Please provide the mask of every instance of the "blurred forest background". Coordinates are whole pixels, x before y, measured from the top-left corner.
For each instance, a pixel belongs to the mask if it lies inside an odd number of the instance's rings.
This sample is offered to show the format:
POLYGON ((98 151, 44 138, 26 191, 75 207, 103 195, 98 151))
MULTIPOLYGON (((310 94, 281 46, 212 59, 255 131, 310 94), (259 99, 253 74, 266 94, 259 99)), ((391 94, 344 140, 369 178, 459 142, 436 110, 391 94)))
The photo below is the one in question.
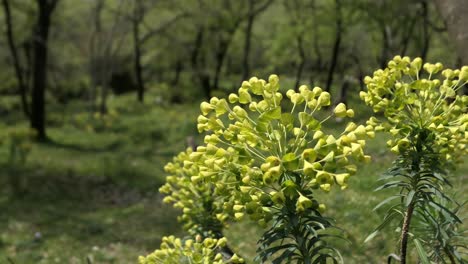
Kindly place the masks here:
MULTIPOLYGON (((162 203, 157 190, 164 181, 163 165, 185 148, 201 142, 195 126, 199 102, 213 96, 222 97, 237 89, 242 81, 253 76, 264 78, 274 72, 281 77, 284 90, 304 84, 319 86, 330 92, 335 103, 346 102, 356 109, 356 121, 364 120, 371 113, 359 102, 358 91, 364 88, 363 79, 396 55, 419 57, 432 62, 439 61, 450 68, 468 64, 468 0, 188 0, 1 0, 0 27, 0 154, 0 263, 111 263, 135 263, 138 255, 146 254, 158 247, 162 236, 182 232, 176 221, 177 211, 162 203), (33 140, 29 127, 33 128, 37 137, 33 140)), ((347 237, 353 245, 342 246, 347 263, 382 263, 387 255, 395 251, 389 238, 395 236, 393 229, 368 245, 361 242, 381 220, 371 211, 384 195, 372 193, 377 178, 393 159, 384 148, 386 139, 382 136, 369 143, 374 161, 351 180, 349 192, 323 198, 336 205, 330 213, 347 232, 347 237)), ((226 235, 242 256, 253 257, 258 231, 250 223, 232 224, 226 235)), ((466 200, 468 166, 465 162, 453 178, 454 191, 466 200)), ((345 124, 335 123, 337 130, 345 124)))

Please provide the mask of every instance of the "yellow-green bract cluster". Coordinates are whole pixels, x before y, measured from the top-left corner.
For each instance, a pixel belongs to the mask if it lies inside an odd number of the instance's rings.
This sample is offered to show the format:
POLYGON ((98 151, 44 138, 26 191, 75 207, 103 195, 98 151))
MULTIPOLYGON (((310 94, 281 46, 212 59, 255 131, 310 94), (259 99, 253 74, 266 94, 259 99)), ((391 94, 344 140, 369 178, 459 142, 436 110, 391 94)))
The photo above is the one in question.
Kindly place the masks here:
MULTIPOLYGON (((223 211, 240 220, 245 214, 262 224, 268 222, 272 215, 271 208, 281 208, 287 199, 295 200, 298 214, 308 208, 324 210, 324 205, 320 205, 313 198, 311 189, 320 189, 328 193, 336 183, 344 190, 347 186, 347 179, 356 172, 355 161, 367 161, 371 158, 364 154, 365 138, 374 136, 373 126, 361 126, 350 122, 342 133, 336 137, 323 131, 321 125, 333 115, 321 119, 317 117, 318 110, 331 104, 330 94, 317 87, 311 89, 303 84, 297 91, 291 90, 287 91, 286 98, 279 91, 279 77, 272 74, 267 81, 255 77, 243 82, 237 93, 229 95, 227 100, 214 97, 208 102, 203 102, 200 106, 202 114, 198 118, 198 128, 200 132, 206 132, 205 141, 206 146, 200 147, 191 155, 210 156, 202 161, 208 169, 197 175, 197 179, 212 183, 216 186, 215 194, 226 197, 222 205, 223 211), (226 162, 226 157, 232 161, 226 162)), ((339 104, 334 110, 334 115, 338 117, 354 117, 354 112, 343 104, 339 104)))
POLYGON ((114 109, 110 109, 107 114, 102 114, 99 112, 95 112, 94 114, 86 113, 80 113, 75 115, 73 119, 73 125, 78 128, 85 130, 88 132, 97 132, 102 131, 111 127, 119 117, 119 113, 114 109))
POLYGON ((223 150, 214 150, 210 144, 208 147, 199 147, 198 151, 193 152, 190 148, 181 153, 165 166, 165 171, 170 174, 166 179, 166 184, 159 189, 161 193, 167 194, 163 201, 167 203, 173 203, 174 207, 182 209, 183 215, 178 219, 185 223, 185 229, 190 231, 202 229, 208 228, 200 225, 208 225, 212 228, 222 228, 215 225, 223 225, 228 218, 228 215, 224 213, 221 207, 216 205, 222 202, 222 197, 215 196, 216 184, 216 180, 220 178, 220 175, 213 172, 219 169, 236 157, 223 150))
POLYGON ((468 65, 456 70, 445 69, 441 63, 432 64, 428 63, 423 64, 420 58, 411 59, 406 57, 397 56, 388 63, 387 69, 375 71, 373 77, 366 77, 365 82, 369 91, 360 93, 361 98, 376 112, 383 112, 387 120, 381 122, 373 116, 367 123, 375 127, 376 131, 383 130, 390 132, 394 138, 387 142, 392 151, 396 153, 402 153, 414 146, 408 136, 415 128, 431 130, 434 137, 432 149, 438 153, 442 154, 442 158, 449 162, 467 153, 466 145, 468 141, 468 119, 467 108, 468 96, 460 94, 459 90, 468 83, 468 65))
POLYGON ((182 240, 173 236, 163 238, 160 249, 159 249, 145 257, 141 256, 139 258, 139 264, 171 264, 182 263, 205 264, 217 264, 240 263, 244 263, 243 259, 234 254, 230 259, 224 259, 219 250, 226 245, 226 239, 224 238, 217 239, 207 238, 202 241, 200 237, 198 237, 194 240, 190 239, 186 240, 182 240))
MULTIPOLYGON (((37 135, 36 130, 28 128, 12 128, 8 130, 4 136, 6 142, 8 139, 10 146, 10 150, 16 153, 17 152, 23 158, 25 158, 27 154, 31 151, 32 147, 32 142, 37 135)), ((14 155, 11 152, 10 155, 14 155)))

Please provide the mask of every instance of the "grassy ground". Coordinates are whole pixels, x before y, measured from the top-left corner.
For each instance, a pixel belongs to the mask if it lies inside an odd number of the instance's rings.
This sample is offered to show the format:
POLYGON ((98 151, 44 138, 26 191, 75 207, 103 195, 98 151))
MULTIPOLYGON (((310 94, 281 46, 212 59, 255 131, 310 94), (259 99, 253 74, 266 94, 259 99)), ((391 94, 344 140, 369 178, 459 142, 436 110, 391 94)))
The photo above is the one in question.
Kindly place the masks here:
MULTIPOLYGON (((111 109, 117 109, 119 116, 103 132, 90 132, 75 127, 70 116, 83 109, 84 105, 54 106, 51 122, 52 126, 49 130, 50 143, 35 144, 26 164, 14 167, 8 164, 8 146, 0 146, 0 186, 7 186, 7 176, 13 174, 27 180, 27 192, 19 197, 14 197, 8 187, 0 188, 0 263, 10 262, 19 264, 38 263, 86 263, 87 257, 95 263, 135 263, 137 256, 145 254, 158 247, 162 236, 170 234, 183 234, 176 220, 178 212, 161 203, 161 197, 156 190, 164 181, 163 165, 175 154, 184 149, 186 136, 195 135, 195 121, 198 114, 198 105, 156 106, 152 97, 145 106, 129 107, 135 105, 133 96, 113 99, 110 103, 111 109)), ((382 135, 369 143, 369 150, 374 160, 363 167, 350 181, 350 188, 344 192, 333 192, 321 198, 329 208, 328 213, 338 220, 337 224, 346 230, 346 236, 352 244, 341 244, 346 263, 383 263, 386 255, 396 251, 394 243, 397 233, 390 229, 385 231, 370 243, 363 245, 363 240, 382 219, 383 212, 373 213, 372 209, 386 194, 373 192, 378 177, 391 162, 394 157, 387 154, 384 144, 386 140, 382 135)), ((226 232, 234 248, 248 259, 255 255, 255 244, 261 231, 250 222, 233 224, 226 232)), ((455 187, 453 191, 462 192, 465 199, 468 166, 465 162, 453 179, 455 187)), ((9 116, 0 123, 0 127, 11 126, 27 126, 16 117, 9 116)), ((337 130, 344 124, 336 124, 337 130)))

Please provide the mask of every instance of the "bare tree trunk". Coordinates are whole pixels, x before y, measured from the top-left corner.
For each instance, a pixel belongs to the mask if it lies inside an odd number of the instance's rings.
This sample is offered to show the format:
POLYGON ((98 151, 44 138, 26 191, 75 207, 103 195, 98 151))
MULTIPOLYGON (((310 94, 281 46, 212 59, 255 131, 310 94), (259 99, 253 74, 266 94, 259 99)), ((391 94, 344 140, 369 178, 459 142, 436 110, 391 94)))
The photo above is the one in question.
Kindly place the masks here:
MULTIPOLYGON (((312 5, 312 24, 313 49, 315 57, 315 61, 313 64, 312 71, 321 72, 323 68, 323 64, 322 55, 319 44, 317 16, 316 5, 315 0, 313 0, 311 5, 312 5)), ((310 76, 310 83, 312 83, 317 82, 316 77, 313 72, 310 76)))
POLYGON ((468 65, 468 48, 467 50, 468 42, 468 1, 464 0, 436 0, 435 2, 440 13, 444 19, 446 23, 449 35, 455 43, 456 48, 457 46, 458 53, 464 65, 468 65))
POLYGON ((216 63, 214 75, 213 85, 213 89, 215 89, 219 88, 219 84, 220 76, 225 57, 226 57, 227 50, 229 45, 228 40, 223 40, 223 39, 219 42, 215 57, 216 59, 216 63))
POLYGON ((423 23, 423 45, 421 55, 422 60, 425 61, 426 58, 429 50, 430 44, 429 24, 429 15, 428 4, 425 0, 421 2, 422 7, 423 23))
POLYGON ((417 17, 418 16, 414 16, 411 20, 411 21, 405 32, 400 45, 402 48, 400 52, 400 54, 401 56, 405 56, 408 49, 409 44, 414 27, 416 25, 417 17))
POLYGON ((27 86, 23 77, 23 73, 21 68, 18 53, 14 41, 12 21, 9 3, 8 0, 2 0, 2 2, 5 14, 6 32, 9 47, 13 61, 14 68, 18 84, 21 102, 23 111, 26 117, 30 116, 29 108, 26 95, 27 91, 27 86))
POLYGON ((347 97, 350 86, 350 81, 346 78, 344 78, 341 88, 340 95, 338 103, 342 103, 347 104, 347 97))
POLYGON ((101 69, 100 65, 103 61, 99 57, 100 52, 99 51, 100 46, 96 43, 100 43, 100 37, 102 33, 101 16, 104 5, 104 0, 98 0, 95 5, 93 9, 93 17, 94 31, 90 38, 89 44, 90 56, 89 67, 89 71, 91 82, 89 97, 90 103, 90 112, 94 112, 97 111, 96 99, 98 92, 98 87, 102 81, 99 78, 101 69))
POLYGON ((213 79, 213 83, 212 87, 213 89, 217 89, 219 88, 219 84, 221 73, 222 68, 226 57, 229 46, 232 40, 232 38, 236 30, 237 26, 231 30, 228 34, 229 34, 227 38, 225 39, 221 39, 218 44, 218 48, 216 51, 216 62, 215 71, 213 79))
POLYGON ((249 59, 251 43, 251 38, 254 19, 255 17, 253 13, 254 4, 254 0, 249 0, 249 11, 246 28, 245 35, 244 51, 243 58, 243 67, 242 80, 240 81, 246 80, 249 78, 250 74, 250 66, 249 59))
POLYGON ((328 73, 327 81, 325 89, 325 91, 330 92, 333 81, 333 77, 335 69, 337 64, 339 53, 339 52, 341 41, 343 27, 342 29, 342 21, 341 4, 341 0, 335 0, 336 22, 335 42, 334 43, 332 55, 331 62, 328 73))
POLYGON ((37 131, 39 140, 46 140, 45 119, 45 93, 47 78, 47 73, 46 69, 47 65, 47 55, 48 51, 47 46, 51 16, 58 0, 53 0, 49 1, 45 0, 37 0, 38 8, 38 17, 33 45, 34 53, 34 61, 32 97, 31 127, 37 131))
POLYGON ((174 77, 175 78, 171 81, 171 85, 173 86, 177 86, 180 80, 180 75, 183 69, 183 66, 182 59, 178 58, 180 59, 177 59, 174 72, 175 72, 174 77))
POLYGON ((209 99, 211 95, 211 88, 210 77, 205 73, 204 65, 200 64, 201 60, 203 63, 203 58, 200 60, 200 57, 203 56, 202 52, 202 48, 204 36, 204 28, 200 27, 197 32, 194 45, 191 56, 191 63, 193 70, 196 74, 197 78, 204 93, 205 98, 209 99))
POLYGON ((365 87, 364 79, 365 75, 359 58, 358 56, 352 56, 353 59, 357 65, 358 71, 357 73, 358 75, 357 79, 358 77, 360 87, 360 91, 363 91, 365 87))
POLYGON ((386 67, 387 63, 388 58, 389 60, 390 43, 390 37, 391 39, 390 32, 390 27, 383 22, 381 23, 382 43, 382 47, 380 59, 380 66, 382 69, 386 67))
MULTIPOLYGON (((29 38, 22 44, 22 48, 25 56, 26 62, 23 69, 24 69, 24 76, 25 84, 26 88, 30 89, 31 85, 32 67, 33 63, 32 48, 32 40, 33 39, 29 38)), ((26 91, 26 94, 28 94, 28 91, 26 91)))
POLYGON ((120 25, 122 14, 121 10, 123 7, 124 0, 119 1, 118 11, 113 24, 104 41, 104 44, 99 44, 104 46, 102 56, 102 62, 99 66, 101 67, 101 92, 100 105, 99 110, 101 114, 106 114, 108 109, 107 108, 107 101, 109 90, 110 80, 114 71, 116 64, 114 60, 113 60, 120 49, 124 39, 121 35, 119 39, 116 40, 117 31, 120 27, 120 25))
POLYGON ((133 31, 134 53, 134 67, 137 83, 138 88, 137 99, 139 102, 143 103, 144 99, 144 94, 145 90, 143 78, 142 73, 141 56, 140 37, 139 30, 139 26, 143 18, 143 9, 140 0, 134 0, 134 8, 133 27, 133 31))
POLYGON ((294 86, 296 90, 300 87, 299 86, 301 79, 303 70, 306 60, 305 51, 304 51, 302 35, 298 35, 297 38, 298 51, 299 53, 300 61, 297 69, 296 76, 295 86, 294 86))
POLYGON ((259 8, 255 9, 255 0, 249 0, 248 4, 248 8, 247 22, 245 34, 244 50, 243 59, 243 66, 242 81, 247 80, 250 76, 250 64, 249 57, 250 53, 253 25, 255 19, 257 15, 266 10, 268 7, 274 0, 268 0, 262 5, 259 8))

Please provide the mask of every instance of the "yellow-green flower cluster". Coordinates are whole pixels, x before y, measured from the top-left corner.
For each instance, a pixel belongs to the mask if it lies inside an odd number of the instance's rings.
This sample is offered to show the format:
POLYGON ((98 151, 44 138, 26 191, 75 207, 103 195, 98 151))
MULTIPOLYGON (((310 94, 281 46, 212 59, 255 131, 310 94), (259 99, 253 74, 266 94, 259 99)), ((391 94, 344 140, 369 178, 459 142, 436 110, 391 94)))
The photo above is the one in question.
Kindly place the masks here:
POLYGON ((390 132, 393 138, 387 142, 392 151, 396 153, 403 153, 414 146, 414 140, 410 140, 410 133, 416 129, 425 129, 431 132, 433 138, 431 138, 433 151, 440 153, 445 161, 451 161, 467 153, 468 133, 468 117, 467 110, 468 96, 460 94, 459 90, 468 83, 468 65, 456 70, 445 69, 441 63, 432 64, 428 63, 423 64, 420 58, 411 59, 407 57, 396 56, 388 65, 386 69, 375 71, 373 77, 366 77, 365 82, 368 88, 367 92, 361 92, 360 97, 376 112, 382 112, 385 116, 385 121, 380 121, 374 117, 369 120, 368 124, 375 127, 376 131, 382 130, 390 132))
POLYGON ((171 236, 163 238, 160 249, 159 249, 145 257, 141 256, 139 258, 139 264, 177 264, 175 263, 211 264, 245 263, 243 259, 234 254, 233 256, 228 259, 224 258, 220 251, 221 248, 225 247, 226 243, 226 238, 215 239, 211 238, 206 238, 202 241, 200 236, 193 240, 192 239, 184 240, 171 236))
MULTIPOLYGON (((321 125, 333 115, 321 119, 317 118, 318 110, 331 104, 330 94, 317 87, 311 89, 303 84, 297 91, 288 90, 285 97, 279 91, 279 77, 272 74, 267 81, 255 77, 243 82, 237 93, 229 95, 228 100, 214 97, 208 102, 203 102, 200 106, 202 114, 198 118, 198 128, 200 132, 207 132, 205 150, 211 149, 211 153, 219 153, 219 157, 212 160, 213 166, 204 173, 210 176, 204 180, 212 180, 216 187, 216 193, 227 197, 222 206, 224 211, 239 220, 246 214, 261 224, 268 222, 272 215, 271 208, 280 209, 288 199, 296 202, 296 209, 298 213, 310 208, 322 210, 326 207, 313 199, 311 189, 320 189, 328 193, 336 183, 344 190, 347 186, 347 179, 356 172, 355 161, 365 161, 371 158, 363 153, 365 138, 374 136, 374 127, 360 125, 350 122, 342 133, 336 137, 323 131, 321 125), (227 163, 221 162, 223 155, 238 157, 227 163)), ((340 103, 334 110, 335 117, 353 117, 355 112, 340 103)))
POLYGON ((227 150, 219 149, 210 144, 206 146, 199 146, 196 151, 188 149, 177 156, 169 163, 165 167, 165 171, 170 174, 166 179, 166 184, 160 188, 160 192, 167 195, 163 201, 167 203, 173 203, 175 208, 181 208, 183 213, 179 220, 185 223, 185 228, 195 234, 200 234, 199 230, 210 231, 220 231, 229 217, 218 204, 222 204, 223 196, 215 196, 217 189, 216 181, 222 176, 221 168, 233 160, 236 156, 232 155, 233 150, 227 150))
POLYGON ((73 125, 78 128, 84 130, 88 132, 99 132, 108 129, 115 123, 119 116, 118 112, 114 109, 110 109, 107 114, 102 114, 99 112, 95 112, 94 114, 86 113, 87 112, 76 114, 73 119, 73 125))
POLYGON ((10 148, 10 162, 19 162, 17 161, 24 162, 27 156, 31 150, 33 145, 32 142, 37 135, 37 133, 34 129, 26 128, 12 128, 8 130, 7 129, 5 137, 7 142, 9 142, 10 148))

